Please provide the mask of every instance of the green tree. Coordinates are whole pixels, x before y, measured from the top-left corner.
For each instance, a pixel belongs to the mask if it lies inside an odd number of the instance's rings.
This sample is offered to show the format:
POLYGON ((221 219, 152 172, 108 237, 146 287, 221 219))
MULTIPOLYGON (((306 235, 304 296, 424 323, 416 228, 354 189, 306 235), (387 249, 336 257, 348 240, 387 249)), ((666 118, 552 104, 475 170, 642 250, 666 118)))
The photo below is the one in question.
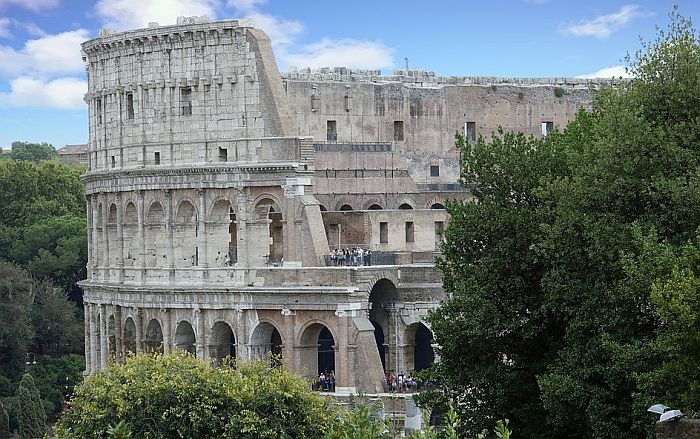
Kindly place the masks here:
POLYGON ((21 380, 17 395, 19 407, 19 433, 21 439, 32 439, 43 438, 46 433, 46 415, 40 397, 39 392, 36 387, 33 379, 31 375, 25 374, 21 380))
POLYGON ((48 354, 59 355, 63 353, 77 353, 82 352, 84 340, 83 329, 83 323, 77 318, 78 310, 76 306, 68 297, 64 290, 55 286, 49 281, 34 281, 34 300, 30 315, 31 321, 35 336, 32 345, 32 351, 37 354, 48 354))
POLYGON ((29 317, 31 306, 34 299, 33 285, 28 273, 16 265, 0 260, 0 320, 2 324, 0 328, 0 372, 9 377, 16 377, 23 371, 27 347, 34 336, 29 317))
POLYGON ((44 142, 40 143, 33 143, 16 141, 11 144, 11 151, 0 155, 1 158, 13 159, 23 161, 29 161, 37 163, 44 160, 48 160, 58 158, 58 154, 52 145, 44 142))
POLYGON ((2 403, 0 403, 0 439, 4 439, 9 438, 11 434, 9 420, 9 416, 7 411, 2 403))
POLYGON ((104 437, 110 427, 123 420, 127 422, 134 437, 155 438, 193 437, 280 438, 322 438, 330 423, 334 422, 335 417, 327 402, 311 391, 309 384, 282 368, 271 368, 265 363, 244 364, 237 367, 225 366, 214 368, 182 351, 177 351, 169 355, 139 355, 128 358, 124 365, 112 365, 105 371, 87 378, 83 384, 77 387, 69 406, 56 425, 56 433, 62 438, 104 437))

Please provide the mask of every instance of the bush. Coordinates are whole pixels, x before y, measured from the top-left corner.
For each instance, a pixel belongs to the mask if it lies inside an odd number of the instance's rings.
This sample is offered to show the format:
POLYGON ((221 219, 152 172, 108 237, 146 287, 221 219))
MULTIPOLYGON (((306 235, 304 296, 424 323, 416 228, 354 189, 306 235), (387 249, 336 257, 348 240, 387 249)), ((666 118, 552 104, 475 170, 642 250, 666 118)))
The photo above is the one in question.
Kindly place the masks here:
POLYGON ((309 384, 282 368, 271 368, 265 363, 249 363, 237 367, 225 366, 215 369, 185 352, 177 351, 171 354, 154 356, 142 354, 129 357, 124 365, 112 365, 108 369, 86 379, 84 383, 76 387, 74 395, 55 427, 57 437, 68 438, 104 437, 122 421, 126 422, 125 430, 139 438, 207 437, 266 438, 321 438, 336 418, 327 402, 311 391, 309 384))
POLYGON ((31 375, 25 374, 21 380, 17 395, 19 409, 18 418, 20 439, 30 439, 43 438, 46 433, 46 414, 38 391, 31 375))

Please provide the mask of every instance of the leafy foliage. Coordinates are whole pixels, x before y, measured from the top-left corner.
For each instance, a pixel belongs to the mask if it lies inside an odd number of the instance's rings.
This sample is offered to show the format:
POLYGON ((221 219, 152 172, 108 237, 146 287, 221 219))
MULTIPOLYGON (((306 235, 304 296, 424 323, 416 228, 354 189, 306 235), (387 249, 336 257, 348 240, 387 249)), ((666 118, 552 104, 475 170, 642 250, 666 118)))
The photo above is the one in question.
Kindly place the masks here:
POLYGON ((10 430, 9 417, 8 413, 3 404, 0 403, 0 438, 4 439, 10 437, 11 432, 10 430))
POLYGON ((30 374, 25 374, 22 378, 18 392, 19 416, 19 433, 21 439, 30 439, 43 438, 46 433, 46 416, 41 401, 40 396, 33 379, 30 374))
MULTIPOLYGON (((497 418, 507 417, 521 428, 523 437, 609 438, 646 436, 652 424, 643 415, 646 402, 694 360, 694 314, 690 311, 698 303, 692 250, 674 251, 694 236, 700 214, 700 80, 700 50, 698 34, 689 21, 674 13, 668 32, 660 32, 657 42, 644 43, 631 68, 637 79, 599 92, 590 111, 581 111, 562 133, 554 133, 540 140, 502 132, 469 148, 458 135, 457 142, 463 157, 462 182, 473 190, 477 203, 449 203, 447 209, 451 216, 440 264, 449 297, 430 318, 442 361, 431 373, 443 390, 422 398, 440 404, 456 393, 465 436, 483 430, 497 418), (664 346, 672 341, 679 342, 684 353, 664 346), (652 246, 642 235, 670 247, 652 246)), ((682 392, 675 386, 681 408, 695 408, 692 391, 682 392)), ((693 381, 697 375, 690 371, 686 389, 698 389, 693 381)))
POLYGON ((34 332, 34 338, 32 344, 32 351, 37 354, 49 354, 58 355, 64 353, 81 353, 84 340, 82 321, 76 315, 77 309, 74 303, 70 301, 64 290, 55 286, 49 281, 34 281, 34 302, 30 314, 31 321, 34 332))
POLYGON ((21 161, 28 161, 37 163, 44 160, 48 160, 57 158, 58 154, 52 145, 44 142, 40 143, 33 143, 16 141, 11 144, 11 151, 7 153, 1 153, 0 158, 5 159, 11 159, 21 161))
POLYGON ((29 314, 34 297, 32 281, 27 272, 14 264, 0 260, 0 319, 3 323, 0 327, 0 372, 9 378, 18 377, 23 369, 28 345, 30 344, 34 334, 30 323, 29 314))
POLYGON ((88 378, 77 388, 69 406, 56 425, 58 437, 100 437, 106 435, 108 428, 122 420, 126 421, 133 435, 140 438, 205 437, 269 438, 322 438, 329 423, 333 422, 327 403, 312 391, 307 383, 281 368, 271 368, 265 363, 246 364, 235 368, 228 366, 215 369, 180 350, 164 356, 137 355, 128 358, 123 366, 113 365, 103 372, 88 378))

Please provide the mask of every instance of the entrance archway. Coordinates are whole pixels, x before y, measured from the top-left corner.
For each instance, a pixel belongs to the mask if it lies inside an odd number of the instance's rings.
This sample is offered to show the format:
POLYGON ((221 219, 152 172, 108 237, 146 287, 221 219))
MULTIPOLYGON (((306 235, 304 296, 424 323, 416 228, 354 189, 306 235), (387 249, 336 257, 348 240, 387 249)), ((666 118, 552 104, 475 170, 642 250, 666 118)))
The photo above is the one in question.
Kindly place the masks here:
POLYGON ((122 341, 124 345, 124 353, 132 352, 136 352, 136 329, 134 320, 130 316, 125 320, 124 327, 124 332, 123 336, 122 341))
POLYGON ((282 343, 281 335, 275 326, 266 322, 262 322, 256 327, 251 336, 250 349, 250 357, 254 359, 272 359, 273 366, 281 365, 282 343))
POLYGON ((398 366, 395 362, 395 343, 392 347, 391 341, 395 339, 395 334, 392 334, 389 310, 394 307, 399 298, 397 289, 393 282, 384 278, 375 283, 372 289, 369 297, 370 307, 369 318, 375 329, 375 339, 377 347, 385 372, 396 372, 398 366))
POLYGON ((144 343, 144 348, 145 352, 152 353, 163 353, 163 338, 161 325, 157 319, 151 319, 146 327, 146 331, 144 343))
POLYGON ((329 373, 335 370, 335 341, 329 329, 324 325, 320 323, 314 323, 307 327, 303 332, 300 339, 301 357, 301 367, 309 373, 313 373, 316 377, 321 373, 329 373))
POLYGON ((432 345, 433 339, 432 332, 422 323, 415 323, 407 327, 405 335, 406 342, 405 349, 406 367, 412 367, 414 371, 419 371, 430 367, 434 362, 435 357, 432 345))
POLYGON ((215 323, 212 330, 212 343, 210 349, 210 356, 214 361, 216 365, 221 364, 222 360, 228 357, 235 358, 236 356, 236 344, 233 332, 230 326, 226 323, 221 321, 215 323))
POLYGON ((194 331, 190 323, 186 321, 180 321, 177 326, 175 336, 175 348, 186 351, 190 353, 194 356, 196 356, 196 346, 195 348, 196 339, 194 331))

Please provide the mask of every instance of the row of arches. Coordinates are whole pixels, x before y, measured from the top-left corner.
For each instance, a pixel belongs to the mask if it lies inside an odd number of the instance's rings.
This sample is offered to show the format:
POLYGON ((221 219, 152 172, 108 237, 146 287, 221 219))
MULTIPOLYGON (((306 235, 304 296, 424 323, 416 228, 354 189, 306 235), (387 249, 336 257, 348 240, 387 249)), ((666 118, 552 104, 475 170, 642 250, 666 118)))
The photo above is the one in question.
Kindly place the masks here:
MULTIPOLYGON (((349 203, 342 202, 336 206, 336 211, 355 211, 354 207, 349 203)), ((378 202, 373 202, 365 206, 363 206, 363 210, 384 210, 385 208, 378 202)), ((402 210, 411 210, 415 209, 414 204, 407 202, 401 202, 395 209, 402 210)), ((444 209, 444 204, 441 202, 433 202, 426 207, 432 209, 444 209)), ((321 204, 320 203, 319 207, 322 212, 328 211, 325 205, 321 204)))

